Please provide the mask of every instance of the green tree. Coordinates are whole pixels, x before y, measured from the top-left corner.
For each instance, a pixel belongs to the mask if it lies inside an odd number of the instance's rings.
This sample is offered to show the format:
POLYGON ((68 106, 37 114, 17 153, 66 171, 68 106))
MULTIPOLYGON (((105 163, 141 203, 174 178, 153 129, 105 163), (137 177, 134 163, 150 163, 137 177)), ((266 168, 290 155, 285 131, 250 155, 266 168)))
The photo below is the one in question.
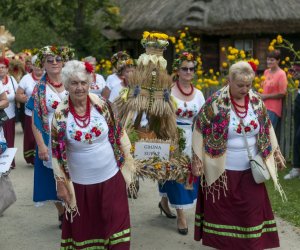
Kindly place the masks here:
POLYGON ((0 3, 0 19, 7 28, 16 37, 16 41, 11 48, 17 51, 23 48, 41 47, 45 45, 54 44, 70 45, 74 47, 79 57, 91 54, 100 56, 106 53, 109 43, 102 35, 100 31, 102 27, 108 26, 117 27, 120 21, 118 7, 114 6, 109 0, 40 0, 2 0, 0 3))

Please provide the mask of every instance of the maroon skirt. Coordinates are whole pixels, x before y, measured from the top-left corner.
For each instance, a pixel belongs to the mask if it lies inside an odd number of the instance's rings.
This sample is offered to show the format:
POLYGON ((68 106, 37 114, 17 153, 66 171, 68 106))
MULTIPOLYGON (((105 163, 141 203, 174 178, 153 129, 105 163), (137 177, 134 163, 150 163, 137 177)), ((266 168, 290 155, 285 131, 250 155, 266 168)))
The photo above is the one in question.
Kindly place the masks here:
MULTIPOLYGON (((12 148, 14 147, 15 133, 15 116, 14 118, 8 119, 8 120, 4 122, 3 126, 4 136, 6 140, 8 148, 12 148)), ((12 164, 11 164, 14 169, 15 166, 15 160, 13 160, 12 164)))
POLYGON ((264 184, 256 184, 254 180, 250 169, 245 171, 236 171, 226 170, 228 191, 227 189, 225 197, 222 191, 218 200, 216 192, 215 194, 216 199, 214 203, 211 195, 206 196, 205 190, 199 189, 196 211, 195 226, 195 233, 194 237, 196 241, 202 240, 203 245, 209 246, 217 249, 228 250, 236 249, 243 250, 258 250, 279 247, 279 239, 276 224, 266 189, 264 184))
POLYGON ((102 249, 125 250, 130 249, 130 222, 128 202, 125 182, 120 170, 117 174, 108 180, 102 183, 90 185, 82 185, 74 183, 74 186, 78 209, 80 214, 75 216, 72 223, 64 217, 62 227, 62 234, 61 249, 102 249))
POLYGON ((25 161, 29 164, 30 164, 34 165, 35 149, 35 139, 32 130, 32 117, 27 115, 25 115, 24 122, 24 134, 23 149, 23 153, 25 161))

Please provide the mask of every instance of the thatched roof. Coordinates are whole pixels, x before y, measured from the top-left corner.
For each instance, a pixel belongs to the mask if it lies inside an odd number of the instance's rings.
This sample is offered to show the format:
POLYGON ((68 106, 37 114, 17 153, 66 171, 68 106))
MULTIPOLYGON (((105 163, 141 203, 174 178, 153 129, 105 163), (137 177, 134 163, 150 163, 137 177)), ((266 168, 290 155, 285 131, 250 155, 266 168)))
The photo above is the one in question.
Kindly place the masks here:
POLYGON ((204 29, 209 33, 211 28, 213 33, 227 34, 244 33, 291 33, 300 32, 300 0, 213 0, 209 9, 207 21, 207 27, 204 29))
POLYGON ((229 34, 246 34, 269 33, 291 33, 300 32, 300 0, 114 0, 120 6, 122 19, 121 30, 122 37, 140 38, 142 31, 147 30, 157 30, 167 32, 171 34, 188 25, 195 33, 224 35, 229 34))
POLYGON ((187 8, 194 0, 114 0, 120 7, 121 14, 122 20, 121 28, 122 32, 125 36, 140 38, 140 34, 145 30, 168 31, 172 32, 177 30, 182 26, 182 22, 187 12, 187 8))

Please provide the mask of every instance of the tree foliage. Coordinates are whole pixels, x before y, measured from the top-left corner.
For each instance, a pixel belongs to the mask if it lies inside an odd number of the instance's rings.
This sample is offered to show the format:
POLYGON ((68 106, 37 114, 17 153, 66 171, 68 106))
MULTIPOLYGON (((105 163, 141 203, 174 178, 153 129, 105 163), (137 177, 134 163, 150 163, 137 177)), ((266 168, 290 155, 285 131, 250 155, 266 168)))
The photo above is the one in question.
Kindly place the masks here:
POLYGON ((24 48, 42 47, 42 46, 54 44, 74 46, 79 56, 90 54, 101 56, 106 53, 109 43, 101 34, 101 28, 108 26, 116 28, 120 21, 118 9, 110 0, 25 0, 0 0, 0 15, 1 25, 4 24, 9 31, 16 37, 16 41, 11 48, 17 52, 24 48))

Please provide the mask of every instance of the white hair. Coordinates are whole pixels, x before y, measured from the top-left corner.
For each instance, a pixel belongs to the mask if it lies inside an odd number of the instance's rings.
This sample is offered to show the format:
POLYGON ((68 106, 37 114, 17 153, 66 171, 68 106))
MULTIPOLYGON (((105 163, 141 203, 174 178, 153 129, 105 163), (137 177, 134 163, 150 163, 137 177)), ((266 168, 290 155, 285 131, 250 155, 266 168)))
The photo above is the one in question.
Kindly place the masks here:
POLYGON ((83 61, 88 62, 96 62, 96 58, 92 56, 88 56, 84 58, 83 61))
POLYGON ((31 61, 32 64, 35 65, 35 63, 38 57, 39 56, 36 55, 32 56, 31 61))
POLYGON ((229 77, 230 81, 234 81, 236 80, 238 81, 251 82, 253 81, 255 77, 255 73, 249 63, 244 61, 240 61, 238 62, 233 64, 229 69, 229 77))
POLYGON ((66 62, 62 70, 62 81, 66 89, 67 88, 68 88, 70 81, 77 78, 78 79, 81 81, 86 81, 90 84, 93 80, 93 76, 92 73, 87 72, 84 62, 83 62, 77 60, 73 60, 66 62))

